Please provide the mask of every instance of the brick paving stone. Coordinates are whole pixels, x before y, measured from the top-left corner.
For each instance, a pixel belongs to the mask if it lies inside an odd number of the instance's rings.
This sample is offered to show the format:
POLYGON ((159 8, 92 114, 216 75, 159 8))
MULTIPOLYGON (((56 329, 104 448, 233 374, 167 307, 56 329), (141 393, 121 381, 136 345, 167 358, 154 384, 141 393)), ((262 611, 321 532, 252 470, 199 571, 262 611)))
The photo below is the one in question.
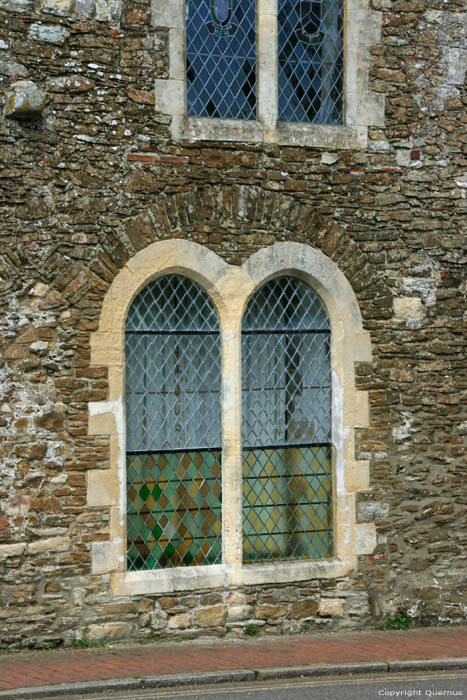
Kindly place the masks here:
POLYGON ((114 647, 82 650, 60 650, 8 653, 0 657, 0 690, 67 683, 197 672, 301 666, 326 664, 467 657, 467 627, 445 628, 432 627, 405 631, 372 631, 365 633, 349 633, 287 636, 233 641, 220 639, 216 643, 182 642, 161 642, 139 647, 118 645, 114 647))

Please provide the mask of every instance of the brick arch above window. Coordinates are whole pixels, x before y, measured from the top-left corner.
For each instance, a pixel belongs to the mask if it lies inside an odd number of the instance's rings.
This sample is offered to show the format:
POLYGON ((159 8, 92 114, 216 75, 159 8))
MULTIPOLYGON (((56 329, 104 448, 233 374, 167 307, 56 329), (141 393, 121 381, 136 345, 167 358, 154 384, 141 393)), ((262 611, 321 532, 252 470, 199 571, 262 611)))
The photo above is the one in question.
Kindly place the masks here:
POLYGON ((104 299, 98 330, 91 338, 91 364, 108 366, 109 382, 109 401, 89 403, 89 433, 110 435, 110 468, 106 470, 90 470, 88 480, 88 505, 110 507, 110 541, 92 544, 93 573, 110 573, 114 592, 119 595, 157 593, 206 587, 306 580, 317 577, 331 578, 344 575, 355 568, 357 555, 371 552, 376 544, 373 524, 357 524, 355 518, 355 493, 369 487, 368 462, 355 459, 354 428, 368 425, 368 398, 366 392, 355 391, 354 362, 371 360, 369 334, 363 330, 359 306, 351 286, 336 264, 325 255, 311 246, 295 243, 280 243, 255 253, 242 267, 229 265, 214 253, 200 245, 182 240, 167 240, 151 244, 132 257, 116 276, 104 299), (223 423, 224 547, 222 564, 205 567, 156 571, 125 571, 125 493, 124 360, 123 341, 126 312, 137 293, 154 278, 171 273, 183 274, 198 282, 214 302, 220 318, 223 360, 222 399, 223 423), (248 300, 265 281, 282 274, 292 274, 305 282, 318 293, 329 314, 333 338, 331 354, 333 402, 332 435, 334 455, 334 555, 327 559, 255 565, 242 563, 241 462, 241 358, 240 345, 242 316, 248 300))

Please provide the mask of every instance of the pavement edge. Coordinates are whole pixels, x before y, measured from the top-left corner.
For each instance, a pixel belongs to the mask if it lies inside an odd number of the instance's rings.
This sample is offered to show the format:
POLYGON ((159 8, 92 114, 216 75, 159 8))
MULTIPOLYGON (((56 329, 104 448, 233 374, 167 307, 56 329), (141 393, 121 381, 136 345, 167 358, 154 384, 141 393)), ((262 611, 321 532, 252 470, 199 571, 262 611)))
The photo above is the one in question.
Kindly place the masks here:
POLYGON ((467 657, 456 658, 359 663, 327 664, 310 666, 231 670, 155 676, 138 679, 127 678, 31 687, 0 691, 0 700, 31 700, 48 697, 65 697, 79 694, 83 695, 99 692, 137 690, 168 687, 181 687, 191 685, 210 685, 223 683, 267 680, 305 677, 338 675, 343 676, 347 675, 371 673, 392 673, 410 671, 430 671, 460 669, 467 669, 467 657))

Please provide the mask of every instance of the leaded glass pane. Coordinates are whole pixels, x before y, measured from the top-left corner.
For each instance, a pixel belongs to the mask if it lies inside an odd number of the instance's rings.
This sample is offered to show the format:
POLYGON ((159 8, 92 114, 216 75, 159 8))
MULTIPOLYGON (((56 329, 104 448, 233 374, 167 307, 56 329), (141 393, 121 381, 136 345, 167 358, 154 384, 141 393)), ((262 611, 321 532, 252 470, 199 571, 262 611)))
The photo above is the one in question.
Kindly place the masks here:
POLYGON ((187 112, 189 116, 251 120, 256 118, 256 2, 252 0, 186 0, 187 112))
POLYGON ((291 277, 281 277, 266 283, 250 300, 244 316, 242 334, 243 541, 243 559, 248 562, 326 557, 332 555, 331 415, 330 332, 328 317, 320 299, 305 283, 291 277))
POLYGON ((218 320, 214 306, 203 290, 192 281, 177 275, 170 275, 159 279, 144 288, 135 299, 127 317, 125 342, 126 362, 127 486, 127 514, 128 570, 217 563, 221 562, 221 450, 220 385, 220 345, 218 320))
POLYGON ((343 0, 278 0, 278 60, 279 122, 309 122, 317 124, 343 124, 344 63, 343 58, 343 0))

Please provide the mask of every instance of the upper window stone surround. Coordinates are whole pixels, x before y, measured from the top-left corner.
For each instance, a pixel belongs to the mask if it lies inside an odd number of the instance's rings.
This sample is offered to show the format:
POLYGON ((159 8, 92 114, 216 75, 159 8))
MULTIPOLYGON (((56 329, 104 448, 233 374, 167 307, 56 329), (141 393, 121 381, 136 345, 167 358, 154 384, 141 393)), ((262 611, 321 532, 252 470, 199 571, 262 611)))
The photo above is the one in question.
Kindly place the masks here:
POLYGON ((152 26, 169 29, 169 75, 167 79, 155 79, 156 111, 171 116, 171 135, 174 140, 211 140, 300 145, 330 149, 337 148, 366 148, 368 126, 382 126, 384 122, 384 96, 370 91, 368 85, 368 75, 370 63, 370 47, 381 40, 382 13, 368 9, 368 0, 344 0, 344 124, 340 126, 321 125, 305 123, 278 123, 277 58, 277 0, 258 0, 257 32, 258 60, 258 97, 257 120, 213 119, 187 116, 186 101, 185 20, 185 0, 152 0, 152 26))

